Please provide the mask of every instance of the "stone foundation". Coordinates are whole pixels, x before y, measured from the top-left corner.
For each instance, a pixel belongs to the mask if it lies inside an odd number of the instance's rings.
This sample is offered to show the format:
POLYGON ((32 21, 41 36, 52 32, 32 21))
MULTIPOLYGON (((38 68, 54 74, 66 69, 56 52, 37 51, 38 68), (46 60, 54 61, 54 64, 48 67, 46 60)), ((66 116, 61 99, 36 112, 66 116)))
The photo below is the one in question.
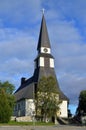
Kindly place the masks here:
POLYGON ((25 116, 21 117, 11 117, 12 122, 13 121, 20 122, 32 122, 33 120, 31 116, 25 116))

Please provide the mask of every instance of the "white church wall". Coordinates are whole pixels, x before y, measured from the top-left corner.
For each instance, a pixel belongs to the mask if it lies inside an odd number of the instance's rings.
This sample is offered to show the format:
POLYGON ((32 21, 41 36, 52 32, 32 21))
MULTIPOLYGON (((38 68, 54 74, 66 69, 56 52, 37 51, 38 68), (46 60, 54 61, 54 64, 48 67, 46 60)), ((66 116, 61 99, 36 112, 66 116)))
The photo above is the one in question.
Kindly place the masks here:
POLYGON ((32 116, 33 115, 35 111, 35 107, 33 99, 26 99, 26 109, 25 114, 26 112, 25 116, 32 116))
POLYGON ((59 107, 60 107, 60 117, 66 117, 64 118, 68 117, 67 105, 67 101, 62 101, 62 102, 59 107))

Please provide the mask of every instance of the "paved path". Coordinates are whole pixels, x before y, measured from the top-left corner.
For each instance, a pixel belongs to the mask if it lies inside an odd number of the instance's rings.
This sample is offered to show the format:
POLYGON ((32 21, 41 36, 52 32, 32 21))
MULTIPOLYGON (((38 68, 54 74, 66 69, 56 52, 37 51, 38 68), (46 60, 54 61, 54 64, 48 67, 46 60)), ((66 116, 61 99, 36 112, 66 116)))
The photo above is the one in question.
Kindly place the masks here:
POLYGON ((82 127, 78 126, 67 126, 60 125, 56 126, 34 126, 36 127, 32 126, 0 126, 0 130, 86 130, 86 126, 80 126, 82 127))

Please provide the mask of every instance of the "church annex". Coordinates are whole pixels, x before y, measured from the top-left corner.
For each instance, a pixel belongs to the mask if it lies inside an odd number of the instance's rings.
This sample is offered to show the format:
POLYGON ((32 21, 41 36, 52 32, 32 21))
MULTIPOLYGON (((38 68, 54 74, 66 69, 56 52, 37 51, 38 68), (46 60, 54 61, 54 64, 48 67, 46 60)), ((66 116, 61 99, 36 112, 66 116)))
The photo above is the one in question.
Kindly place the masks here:
POLYGON ((46 76, 52 76, 56 79, 57 83, 57 89, 59 93, 59 99, 63 101, 62 102, 60 105, 60 112, 59 116, 62 117, 68 117, 68 99, 60 89, 56 76, 54 68, 54 58, 51 53, 51 47, 49 38, 47 28, 45 18, 43 13, 41 24, 39 37, 38 42, 37 48, 38 54, 34 61, 35 66, 33 76, 28 79, 24 78, 21 78, 21 83, 20 87, 16 90, 15 95, 14 93, 16 100, 16 104, 14 110, 14 116, 18 117, 27 116, 31 116, 35 110, 34 101, 33 103, 34 99, 34 96, 33 96, 36 90, 37 85, 39 80, 40 80, 41 77, 46 76))

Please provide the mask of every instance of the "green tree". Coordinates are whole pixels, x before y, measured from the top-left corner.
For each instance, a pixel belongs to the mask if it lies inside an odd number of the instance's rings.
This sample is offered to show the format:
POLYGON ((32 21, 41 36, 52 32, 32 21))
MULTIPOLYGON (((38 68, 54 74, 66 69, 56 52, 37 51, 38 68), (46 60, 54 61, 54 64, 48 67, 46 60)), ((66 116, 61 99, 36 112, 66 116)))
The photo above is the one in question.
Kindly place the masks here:
POLYGON ((57 112, 59 109, 59 105, 60 103, 57 89, 56 85, 56 81, 53 77, 49 76, 50 77, 42 77, 39 82, 38 84, 36 96, 36 114, 43 115, 43 116, 45 119, 46 121, 46 118, 49 118, 54 116, 55 117, 57 112))
POLYGON ((78 107, 76 113, 79 117, 80 116, 84 114, 86 114, 86 90, 84 90, 80 92, 79 98, 79 102, 78 107))
POLYGON ((12 115, 13 110, 14 106, 15 99, 13 95, 14 87, 14 86, 7 81, 5 82, 0 82, 0 122, 7 122, 11 119, 10 118, 12 115))

